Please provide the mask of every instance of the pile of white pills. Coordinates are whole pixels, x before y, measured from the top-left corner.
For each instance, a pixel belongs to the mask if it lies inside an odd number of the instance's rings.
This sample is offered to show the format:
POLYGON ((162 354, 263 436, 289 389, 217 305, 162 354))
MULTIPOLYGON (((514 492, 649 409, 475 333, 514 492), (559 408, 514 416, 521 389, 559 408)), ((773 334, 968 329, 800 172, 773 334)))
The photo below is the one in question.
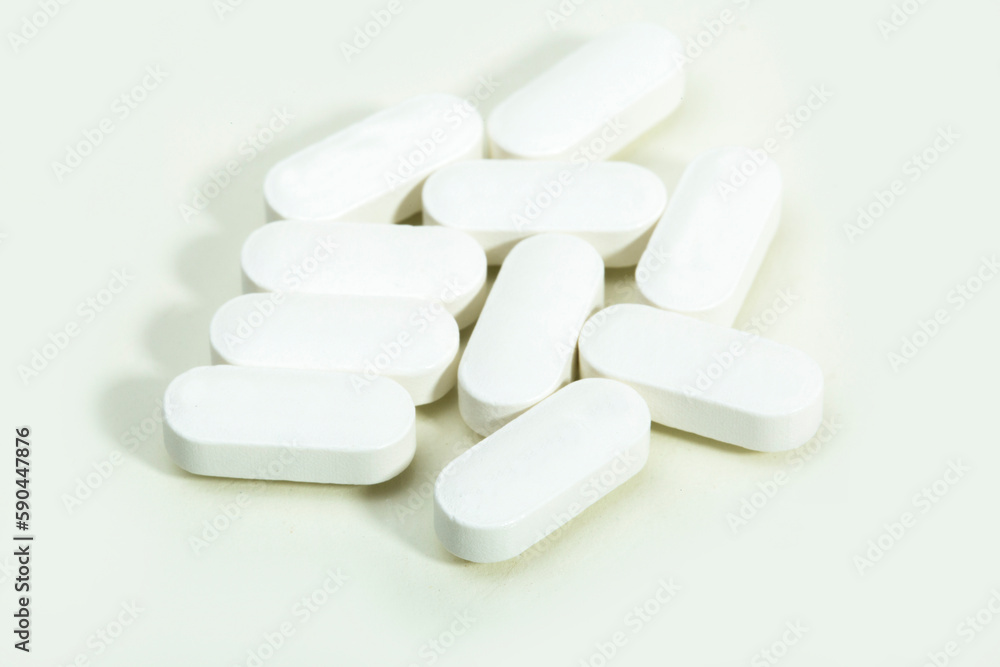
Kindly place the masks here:
POLYGON ((583 46, 500 103, 485 122, 467 102, 445 94, 419 95, 352 125, 274 165, 263 187, 270 222, 247 238, 241 257, 244 293, 221 306, 210 325, 213 366, 194 368, 172 381, 164 397, 165 446, 178 466, 201 475, 343 484, 377 484, 400 474, 413 460, 417 440, 415 407, 437 401, 456 387, 461 418, 484 439, 446 466, 436 482, 434 525, 447 550, 469 561, 493 562, 515 557, 635 475, 648 459, 651 421, 757 451, 781 451, 804 445, 818 429, 822 417, 823 377, 818 365, 801 351, 731 328, 773 237, 780 217, 782 178, 773 162, 760 163, 739 188, 719 188, 753 153, 741 147, 710 150, 690 163, 670 199, 659 177, 634 163, 595 161, 614 154, 674 111, 684 94, 682 43, 670 33, 652 24, 632 24, 615 29, 583 46), (604 267, 634 267, 642 303, 604 307, 604 267), (423 226, 394 225, 422 210, 423 226), (501 265, 491 290, 486 287, 488 265, 501 265), (473 327, 461 355, 460 330, 473 327))

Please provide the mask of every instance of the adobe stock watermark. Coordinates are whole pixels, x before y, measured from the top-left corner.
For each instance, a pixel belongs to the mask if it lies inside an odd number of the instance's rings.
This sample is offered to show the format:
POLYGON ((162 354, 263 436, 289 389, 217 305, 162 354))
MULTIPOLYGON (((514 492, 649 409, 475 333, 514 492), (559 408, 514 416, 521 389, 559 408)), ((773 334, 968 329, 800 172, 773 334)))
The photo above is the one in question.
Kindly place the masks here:
POLYGON ((288 611, 291 619, 280 622, 273 630, 264 632, 256 646, 247 649, 245 656, 238 664, 242 667, 263 667, 295 634, 298 629, 305 624, 329 604, 332 599, 339 593, 351 578, 339 568, 330 568, 325 571, 323 581, 314 589, 297 600, 288 611))
POLYGON ((561 170, 551 178, 542 182, 536 189, 536 191, 527 197, 521 210, 510 213, 510 219, 513 229, 522 231, 537 221, 540 216, 555 203, 572 183, 574 179, 571 170, 561 170))
MULTIPOLYGON (((723 8, 716 16, 703 21, 700 30, 688 38, 684 45, 683 54, 677 61, 681 66, 686 67, 690 66, 710 50, 721 37, 726 33, 739 17, 739 12, 729 8, 723 8)), ((732 0, 732 4, 740 11, 746 11, 753 5, 756 0, 732 0)))
MULTIPOLYGON (((536 222, 543 213, 555 204, 574 182, 574 175, 572 171, 563 169, 538 185, 535 191, 526 198, 522 209, 511 214, 510 218, 513 228, 518 231, 522 231, 536 222)), ((616 116, 608 121, 593 138, 578 149, 571 157, 571 162, 579 172, 585 171, 593 163, 604 159, 614 153, 619 148, 618 143, 621 137, 627 129, 627 125, 616 116)))
POLYGON ((587 169, 593 163, 605 159, 620 147, 616 145, 629 126, 618 117, 614 117, 606 123, 595 136, 573 153, 570 160, 580 171, 587 169))
POLYGON ((244 4, 245 0, 214 0, 212 5, 217 17, 221 21, 223 21, 231 14, 244 4))
POLYGON ((301 259, 288 265, 282 276, 282 282, 288 290, 295 291, 307 285, 316 278, 318 270, 330 260, 334 258, 340 247, 333 239, 333 235, 329 234, 324 237, 317 238, 313 247, 305 252, 301 259))
POLYGON ((267 292, 265 297, 254 301, 253 309, 248 312, 239 319, 232 329, 224 332, 221 340, 231 351, 250 340, 253 336, 274 314, 286 300, 286 292, 267 292))
POLYGON ((884 558, 887 553, 897 545, 906 534, 916 526, 920 518, 930 512, 972 469, 965 465, 959 459, 949 461, 947 468, 940 477, 921 489, 911 497, 912 510, 908 509, 899 514, 895 519, 883 524, 883 530, 874 538, 869 540, 864 551, 854 556, 853 563, 858 572, 862 576, 884 558))
MULTIPOLYGON (((771 305, 742 325, 740 329, 750 335, 750 339, 745 341, 734 341, 728 348, 715 352, 712 356, 712 361, 698 370, 692 381, 683 388, 684 395, 689 399, 699 398, 711 390, 713 386, 737 364, 739 360, 747 351, 750 345, 754 343, 784 315, 789 312, 792 307, 800 298, 790 288, 779 290, 771 305)), ((655 252, 650 255, 650 261, 657 257, 655 252)), ((665 257, 660 255, 659 260, 664 261, 665 257)), ((637 281, 640 276, 637 271, 637 281)))
POLYGON ((12 51, 16 54, 41 32, 61 11, 63 7, 69 4, 70 0, 37 0, 38 10, 21 18, 17 31, 9 31, 7 35, 12 51))
POLYGON ((1000 271, 1000 265, 995 254, 988 258, 983 256, 978 267, 969 277, 957 284, 947 293, 946 300, 947 305, 937 308, 929 318, 918 320, 917 325, 911 333, 903 336, 899 348, 888 353, 887 360, 892 370, 898 373, 901 367, 908 365, 952 320, 953 315, 959 312, 978 296, 985 286, 995 278, 1000 271))
MULTIPOLYGON (((572 347, 578 347, 579 343, 589 338, 597 333, 606 324, 608 316, 612 315, 620 308, 622 304, 614 304, 600 310, 589 317, 580 330, 578 334, 573 335, 574 342, 572 347)), ((560 353, 565 354, 573 351, 568 349, 566 350, 557 349, 560 353)), ((556 345, 562 345, 561 342, 556 345)))
POLYGON ((789 141, 832 99, 833 93, 823 84, 811 87, 803 102, 776 121, 773 127, 776 133, 763 141, 760 148, 750 149, 750 156, 732 169, 727 179, 717 182, 717 191, 722 202, 726 202, 756 176, 769 159, 783 148, 782 140, 789 141))
POLYGON ((406 8, 412 0, 388 0, 385 5, 369 12, 370 19, 364 23, 355 27, 350 41, 341 41, 339 47, 346 62, 350 63, 371 45, 393 22, 406 8))
POLYGON ((401 155, 395 168, 384 173, 384 183, 391 191, 417 175, 420 169, 430 158, 436 154, 440 146, 447 143, 455 132, 461 128, 467 120, 478 115, 477 110, 482 103, 491 97, 502 84, 491 76, 480 76, 472 93, 459 101, 441 115, 446 126, 437 126, 426 136, 413 140, 412 150, 401 155))
POLYGON ((75 338, 115 301, 125 289, 135 278, 127 268, 113 271, 105 287, 80 302, 76 310, 77 317, 70 320, 55 331, 49 332, 45 343, 31 351, 29 360, 17 366, 16 371, 24 386, 26 386, 48 368, 52 362, 64 352, 75 338))
POLYGON ((364 361, 360 372, 352 373, 351 382, 356 391, 360 392, 369 386, 378 377, 387 373, 405 354, 416 338, 440 318, 450 314, 447 306, 455 302, 464 292, 464 285, 453 275, 445 280, 441 293, 434 299, 423 302, 414 308, 405 326, 398 331, 395 336, 379 345, 379 351, 364 361))
MULTIPOLYGON (((739 17, 740 12, 746 11, 754 4, 755 0, 732 0, 731 4, 736 8, 724 7, 715 15, 701 21, 698 31, 689 35, 683 46, 682 52, 676 56, 676 61, 679 66, 684 67, 691 65, 707 52, 727 32, 739 17)), ((588 2, 588 0, 561 0, 543 13, 551 31, 557 31, 570 19, 575 15, 579 8, 588 2)))
POLYGON ((901 169, 901 177, 893 179, 884 189, 877 189, 873 194, 872 200, 857 209, 855 222, 843 224, 843 228, 848 241, 853 243, 867 232, 890 211, 893 206, 909 191, 909 186, 918 182, 934 164, 955 145, 961 137, 951 125, 938 127, 934 140, 919 152, 915 153, 904 162, 901 169))
POLYGON ((889 40, 890 36, 897 32, 908 24, 910 20, 914 17, 927 2, 929 0, 902 0, 901 2, 894 3, 888 16, 880 19, 876 22, 876 26, 885 41, 889 40))
POLYGON ((237 157, 227 160, 224 165, 213 170, 203 184, 195 188, 189 201, 179 204, 179 212, 185 223, 201 213, 231 185, 233 181, 249 163, 253 161, 272 144, 276 137, 287 129, 295 116, 283 107, 272 109, 272 114, 262 125, 258 127, 239 144, 236 151, 237 157))
POLYGON ((681 588, 672 578, 664 577, 657 581, 657 587, 651 595, 628 611, 623 617, 620 628, 606 638, 595 643, 593 651, 586 657, 579 660, 578 667, 607 667, 629 643, 630 639, 637 635, 653 621, 677 596, 681 588))
POLYGON ((267 480, 279 479, 283 470, 295 460, 296 455, 292 444, 285 447, 273 458, 255 469, 256 478, 251 481, 250 489, 239 491, 231 501, 221 504, 217 513, 201 522, 200 530, 188 536, 188 543, 195 555, 200 555, 223 536, 244 516, 244 510, 250 506, 254 494, 263 488, 267 480))
POLYGON ((90 667, 91 661, 103 655, 112 645, 118 641, 128 628, 130 628, 146 609, 133 600, 121 603, 118 610, 114 612, 112 618, 87 637, 85 644, 85 649, 77 653, 72 660, 66 663, 66 667, 90 667))
POLYGON ((967 647, 989 627, 996 618, 1000 617, 1000 589, 994 588, 989 591, 989 597, 983 605, 958 623, 954 631, 955 637, 948 640, 938 648, 925 653, 926 660, 920 667, 945 667, 961 654, 963 646, 967 647))
MULTIPOLYGON (((521 554, 520 558, 525 562, 544 553, 562 537, 564 527, 576 517, 593 504, 635 474, 635 467, 638 462, 638 457, 632 449, 621 452, 599 472, 593 474, 578 486, 572 500, 565 502, 562 509, 552 514, 548 522, 536 533, 534 543, 521 554)), ((474 447, 465 455, 472 455, 475 451, 474 447)))
MULTIPOLYGON (((511 214, 510 218, 513 228, 518 231, 522 231, 535 223, 542 214, 556 203, 575 181, 573 171, 563 169, 538 185, 535 191, 526 198, 522 209, 511 214)), ((617 144, 627 128, 627 124, 616 117, 606 123, 595 136, 572 155, 571 162, 579 172, 585 171, 593 163, 604 159, 617 150, 617 144)))
POLYGON ((57 181, 61 183, 67 176, 80 167, 89 156, 141 105, 147 100, 152 92, 160 87, 169 74, 156 65, 146 67, 144 74, 138 83, 120 94, 110 103, 110 115, 104 117, 94 126, 83 129, 79 140, 66 145, 62 161, 56 160, 52 161, 51 166, 57 181))
POLYGON ((134 454, 147 442, 161 432, 163 419, 163 405, 161 400, 157 398, 152 412, 149 416, 132 425, 119 436, 119 447, 115 448, 105 457, 91 465, 92 470, 85 475, 77 478, 71 491, 63 493, 60 498, 68 514, 72 515, 78 509, 102 487, 128 458, 125 454, 134 454))
POLYGON ((740 499, 738 508, 726 514, 726 521, 734 535, 746 528, 795 476, 806 464, 814 459, 844 428, 839 414, 823 419, 817 433, 805 444, 786 453, 784 457, 784 468, 775 471, 770 478, 756 483, 756 489, 740 499))
POLYGON ((799 621, 788 621, 779 639, 775 640, 767 647, 755 653, 750 662, 751 667, 770 667, 779 663, 783 658, 787 656, 791 648, 799 643, 809 629, 799 621))
MULTIPOLYGON (((472 455, 472 447, 479 442, 477 438, 466 436, 451 443, 445 450, 451 454, 445 464, 435 471, 425 471, 416 485, 409 488, 405 498, 401 501, 391 501, 393 512, 401 526, 433 500, 436 482, 442 474, 447 475, 445 471, 455 460, 467 458, 472 455)), ((456 470, 460 467, 455 465, 456 470)))
POLYGON ((576 12, 578 8, 588 3, 590 0, 561 0, 558 4, 544 11, 545 18, 548 23, 551 30, 555 31, 559 29, 561 25, 571 18, 576 12))
POLYGON ((5 555, 0 563, 0 585, 5 585, 9 582, 14 580, 16 574, 18 574, 18 563, 9 555, 5 555))
POLYGON ((580 343, 593 335, 602 328, 607 321, 607 317, 617 311, 617 305, 613 305, 606 308, 591 312, 581 328, 565 327, 562 337, 557 337, 554 343, 556 355, 563 363, 571 364, 571 370, 577 363, 577 354, 580 343))
POLYGON ((477 621, 476 617, 467 609, 454 614, 453 619, 442 631, 422 644, 417 651, 417 655, 421 662, 410 662, 408 667, 418 667, 422 665, 430 666, 435 664, 457 643, 459 639, 469 632, 477 621))

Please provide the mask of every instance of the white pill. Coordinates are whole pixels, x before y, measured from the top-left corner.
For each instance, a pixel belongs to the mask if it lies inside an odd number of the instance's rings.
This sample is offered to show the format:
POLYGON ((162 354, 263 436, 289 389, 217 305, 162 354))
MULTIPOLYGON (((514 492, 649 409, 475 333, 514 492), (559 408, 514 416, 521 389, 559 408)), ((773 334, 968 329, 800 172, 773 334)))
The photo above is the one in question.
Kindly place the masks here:
POLYGON ((405 225, 373 225, 364 223, 281 221, 266 225, 252 233, 244 244, 241 257, 244 291, 278 291, 385 296, 407 296, 440 303, 454 316, 460 327, 471 325, 485 301, 487 265, 483 250, 470 236, 456 230, 405 225))
POLYGON ((376 378, 364 393, 356 391, 348 374, 318 371, 214 366, 195 368, 180 375, 168 386, 164 399, 164 442, 171 457, 181 468, 200 475, 258 479, 347 484, 375 484, 394 477, 408 466, 415 452, 415 408, 408 394, 399 384, 385 378, 376 378))
POLYGON ((603 266, 599 255, 589 244, 570 235, 543 234, 522 241, 510 253, 501 268, 465 350, 458 371, 460 413, 470 428, 482 435, 490 434, 573 379, 576 346, 580 330, 587 318, 603 304, 603 266))
POLYGON ((659 26, 639 23, 614 28, 580 48, 501 102, 487 118, 492 157, 559 160, 586 162, 609 157, 670 114, 680 103, 684 91, 683 45, 677 37, 659 26))
POLYGON ((452 554, 474 562, 496 562, 517 556, 635 475, 645 464, 649 452, 650 416, 644 401, 635 391, 620 383, 598 378, 573 382, 473 447, 442 469, 435 486, 435 530, 441 542, 452 554))
POLYGON ((759 451, 782 451, 807 443, 821 425, 824 378, 816 362, 800 350, 743 332, 647 306, 624 303, 604 309, 587 322, 580 339, 580 368, 583 377, 607 377, 629 384, 647 400, 653 421, 720 441, 759 451))
POLYGON ((600 253, 607 267, 635 266, 645 248, 653 227, 662 214, 667 202, 666 188, 657 175, 639 166, 623 162, 596 163, 583 170, 569 162, 513 160, 472 160, 453 164, 438 171, 429 178, 423 190, 423 224, 436 224, 468 233, 484 248, 490 264, 499 264, 518 241, 529 236, 546 232, 568 233, 587 241, 600 253))
POLYGON ((418 406, 437 400, 455 386, 459 332, 456 322, 440 304, 403 297, 372 297, 294 293, 256 293, 233 298, 218 309, 211 322, 210 336, 214 362, 238 365, 339 371, 350 373, 356 389, 363 393, 378 375, 389 377, 404 387, 418 406))
POLYGON ((732 324, 756 275, 777 228, 781 211, 782 178, 777 166, 764 152, 741 148, 721 148, 704 153, 687 167, 660 222, 655 229, 637 268, 636 279, 641 294, 651 305, 726 326, 732 324))
POLYGON ((426 177, 436 169, 455 161, 483 157, 484 134, 482 117, 468 102, 447 94, 426 94, 409 99, 350 126, 276 164, 267 175, 264 186, 269 220, 292 219, 315 221, 351 220, 355 221, 392 223, 406 218, 420 210, 420 189, 426 177))

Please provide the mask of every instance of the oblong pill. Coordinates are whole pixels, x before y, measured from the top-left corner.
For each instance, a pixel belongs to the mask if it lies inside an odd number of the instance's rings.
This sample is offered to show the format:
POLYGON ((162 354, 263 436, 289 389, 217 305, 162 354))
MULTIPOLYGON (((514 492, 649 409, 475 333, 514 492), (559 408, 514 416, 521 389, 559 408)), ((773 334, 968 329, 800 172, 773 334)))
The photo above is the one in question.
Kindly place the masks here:
POLYGON ((731 326, 740 309, 778 226, 781 210, 782 178, 777 166, 764 152, 741 148, 722 148, 703 153, 687 167, 661 220, 655 229, 636 270, 637 285, 645 300, 658 307, 726 326, 731 326))
POLYGON ((269 220, 290 219, 325 221, 348 219, 361 222, 396 222, 420 211, 420 189, 426 177, 436 169, 457 160, 483 157, 484 143, 483 119, 467 101, 445 94, 425 94, 407 100, 366 118, 283 160, 270 169, 265 179, 264 188, 269 220))
POLYGON ((603 304, 603 266, 599 255, 589 244, 575 237, 557 234, 542 234, 522 241, 511 251, 500 270, 462 357, 458 372, 458 402, 461 415, 470 428, 482 435, 488 435, 574 378, 576 342, 585 320, 603 304))
POLYGON ((679 39, 667 30, 651 24, 640 23, 617 27, 584 45, 501 102, 489 116, 487 126, 492 157, 584 161, 609 157, 670 114, 680 103, 684 91, 683 46, 679 39))
POLYGON ((517 556, 640 471, 649 456, 650 416, 645 402, 635 391, 620 383, 601 379, 590 379, 571 383, 449 463, 441 472, 435 484, 435 530, 441 542, 453 554, 473 562, 497 562, 517 556))
POLYGON ((257 293, 237 297, 222 305, 213 317, 210 327, 210 337, 214 362, 235 365, 341 371, 348 373, 360 393, 378 376, 386 376, 396 381, 409 392, 415 404, 420 405, 439 399, 455 385, 459 331, 456 323, 440 304, 402 297, 369 297, 296 293, 257 293))
POLYGON ((513 160, 471 160, 449 165, 429 177, 423 191, 423 219, 425 225, 434 224, 466 232, 483 247, 490 264, 500 264, 514 245, 528 236, 546 232, 568 233, 587 241, 600 253, 606 267, 635 266, 645 248, 653 227, 662 214, 667 202, 667 191, 659 176, 644 168, 626 162, 605 162, 592 164, 585 171, 568 162, 513 160))
POLYGON ((346 484, 374 484, 393 478, 408 466, 415 453, 415 409, 409 395, 400 385, 386 378, 375 378, 365 392, 356 391, 349 375, 334 372, 224 366, 197 367, 175 378, 168 387, 163 400, 164 441, 169 454, 178 466, 195 474, 239 478, 346 484))
POLYGON ((760 451, 782 451, 807 443, 821 425, 824 379, 817 362, 800 350, 746 333, 643 305, 621 304, 602 310, 586 323, 579 342, 581 376, 613 378, 632 386, 646 399, 654 422, 728 443, 760 451))
POLYGON ((373 225, 364 223, 281 221, 263 226, 251 234, 244 244, 241 256, 244 292, 283 291, 334 294, 413 297, 441 303, 455 318, 460 327, 471 325, 485 301, 487 265, 483 250, 470 236, 455 230, 404 225, 373 225))

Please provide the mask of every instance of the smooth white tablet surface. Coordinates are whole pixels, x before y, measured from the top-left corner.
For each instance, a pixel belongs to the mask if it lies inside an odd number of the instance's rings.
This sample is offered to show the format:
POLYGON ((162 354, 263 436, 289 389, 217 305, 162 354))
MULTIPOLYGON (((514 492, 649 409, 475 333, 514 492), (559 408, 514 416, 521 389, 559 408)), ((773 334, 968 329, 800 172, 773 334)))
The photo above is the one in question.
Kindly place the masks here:
POLYGON ((651 305, 726 326, 732 324, 756 275, 777 228, 781 212, 782 178, 777 166, 765 153, 744 148, 720 148, 704 153, 687 167, 660 222, 655 229, 637 268, 636 279, 641 294, 651 305))
POLYGON ((482 435, 490 434, 573 379, 576 346, 580 330, 589 316, 602 305, 604 292, 603 266, 599 255, 589 244, 571 235, 542 234, 522 241, 510 253, 501 268, 465 350, 458 371, 460 413, 470 428, 482 435))
POLYGON ((386 296, 407 296, 440 303, 454 316, 460 327, 470 325, 481 310, 486 294, 487 262, 482 248, 467 234, 451 229, 405 225, 372 225, 368 223, 280 221, 263 226, 251 234, 244 244, 241 256, 244 292, 279 291, 386 296))
POLYGON ((602 310, 586 323, 579 342, 581 376, 612 378, 631 385, 646 399, 654 422, 758 451, 781 451, 801 446, 815 434, 822 420, 824 379, 821 369, 813 359, 800 350, 743 332, 643 305, 621 304, 602 310))
POLYGON ((613 28, 580 48, 501 102, 489 116, 487 126, 492 157, 581 161, 608 158, 670 114, 680 103, 684 91, 683 48, 681 41, 667 30, 653 24, 639 23, 613 28))
POLYGON ((602 379, 589 379, 571 383, 463 454, 442 469, 435 486, 435 529, 440 540, 451 553, 474 562, 495 562, 514 557, 529 548, 640 471, 649 456, 650 416, 644 400, 633 390, 621 383, 602 379))
POLYGON ((169 454, 178 466, 195 474, 225 477, 347 484, 375 484, 394 477, 409 465, 415 452, 415 409, 409 395, 400 385, 386 378, 377 377, 363 393, 355 389, 348 374, 334 372, 224 366, 197 367, 175 378, 168 387, 163 400, 164 441, 169 454))
POLYGON ((402 297, 371 297, 293 293, 258 293, 236 297, 219 308, 211 322, 210 337, 214 362, 234 365, 343 371, 351 374, 353 383, 363 392, 377 376, 386 376, 398 382, 409 392, 415 404, 420 405, 439 399, 455 385, 459 331, 455 321, 440 304, 402 297))
POLYGON ((659 177, 645 168, 625 162, 594 163, 584 170, 569 162, 514 160, 471 160, 450 165, 436 172, 427 181, 423 190, 423 220, 425 225, 435 224, 469 233, 483 248, 490 264, 500 264, 514 245, 523 238, 543 232, 568 233, 587 241, 600 253, 607 268, 634 266, 645 248, 653 227, 662 215, 667 202, 667 191, 659 177))
POLYGON ((264 185, 269 220, 286 219, 325 221, 348 219, 356 221, 392 223, 406 218, 420 210, 420 189, 426 177, 436 169, 457 160, 483 157, 484 147, 483 119, 468 102, 448 94, 426 94, 409 99, 346 128, 276 164, 267 175, 264 185))

